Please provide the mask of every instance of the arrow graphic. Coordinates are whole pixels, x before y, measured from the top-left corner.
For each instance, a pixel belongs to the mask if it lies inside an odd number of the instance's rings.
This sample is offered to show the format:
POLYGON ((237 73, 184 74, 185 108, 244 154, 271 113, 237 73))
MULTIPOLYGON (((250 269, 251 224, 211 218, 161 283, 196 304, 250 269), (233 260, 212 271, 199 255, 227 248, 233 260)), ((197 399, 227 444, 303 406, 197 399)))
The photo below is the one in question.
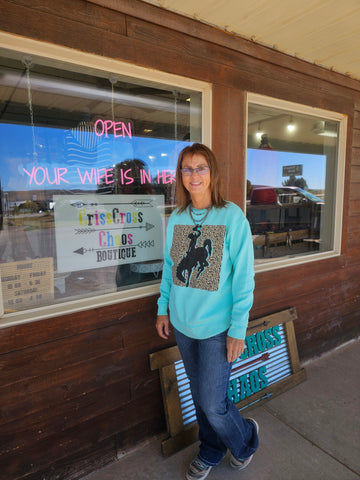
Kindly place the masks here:
MULTIPOLYGON (((136 226, 128 227, 124 226, 116 227, 106 227, 106 230, 113 230, 142 229, 146 228, 146 231, 150 230, 156 226, 152 224, 147 222, 146 223, 146 224, 142 226, 136 226)), ((95 232, 96 232, 100 231, 94 228, 76 228, 75 230, 75 234, 87 234, 95 232)))
POLYGON ((150 240, 146 241, 142 241, 135 245, 132 246, 138 246, 140 248, 154 247, 155 245, 155 241, 153 240, 150 240))
POLYGON ((148 200, 145 199, 141 200, 134 200, 131 202, 95 202, 91 202, 87 203, 80 200, 74 201, 70 201, 70 205, 77 208, 81 208, 84 206, 90 206, 111 205, 131 205, 135 207, 152 207, 153 205, 154 200, 152 199, 148 200))
POLYGON ((147 231, 155 227, 154 225, 147 222, 146 223, 144 226, 122 227, 117 227, 109 228, 109 230, 114 229, 112 230, 116 230, 134 229, 141 229, 145 228, 146 230, 147 231))
POLYGON ((82 247, 78 249, 73 252, 73 253, 77 253, 78 254, 83 255, 87 252, 90 252, 95 250, 93 249, 87 249, 83 247, 82 247))
POLYGON ((72 252, 81 255, 83 255, 88 252, 93 252, 109 250, 113 250, 119 248, 133 247, 146 248, 155 247, 155 241, 153 240, 149 240, 147 241, 141 241, 137 244, 120 246, 107 247, 95 249, 95 248, 86 249, 85 247, 81 247, 74 251, 72 252))
POLYGON ((87 234, 92 233, 97 231, 96 229, 92 228, 76 228, 75 230, 75 234, 87 234))
POLYGON ((245 369, 247 367, 251 365, 265 361, 269 359, 270 358, 270 354, 268 353, 264 353, 262 356, 257 359, 255 359, 239 366, 231 370, 231 375, 245 369))

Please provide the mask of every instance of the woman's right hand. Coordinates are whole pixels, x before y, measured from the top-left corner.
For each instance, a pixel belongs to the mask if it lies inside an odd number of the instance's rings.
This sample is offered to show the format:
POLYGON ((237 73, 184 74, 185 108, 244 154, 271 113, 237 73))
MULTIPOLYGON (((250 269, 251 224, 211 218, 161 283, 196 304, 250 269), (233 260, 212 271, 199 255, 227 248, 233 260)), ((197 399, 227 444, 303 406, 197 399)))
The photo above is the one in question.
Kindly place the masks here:
POLYGON ((157 317, 156 326, 157 332, 160 337, 167 340, 170 334, 170 324, 169 320, 168 315, 158 315, 157 317))

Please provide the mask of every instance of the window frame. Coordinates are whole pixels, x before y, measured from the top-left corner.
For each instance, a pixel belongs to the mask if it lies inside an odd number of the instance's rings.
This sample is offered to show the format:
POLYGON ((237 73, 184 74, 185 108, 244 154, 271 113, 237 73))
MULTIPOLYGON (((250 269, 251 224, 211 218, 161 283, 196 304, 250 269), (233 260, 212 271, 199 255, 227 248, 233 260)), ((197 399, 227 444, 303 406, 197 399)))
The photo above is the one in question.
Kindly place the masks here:
MULTIPOLYGON (((347 128, 347 116, 340 113, 271 97, 259 94, 248 92, 246 98, 246 115, 245 148, 244 177, 246 182, 247 174, 248 126, 248 114, 249 104, 254 104, 289 111, 296 113, 318 117, 339 122, 338 148, 337 157, 335 194, 336 196, 334 213, 333 248, 325 252, 314 253, 310 255, 300 255, 272 259, 255 265, 255 273, 265 272, 281 268, 289 267, 335 257, 341 255, 341 247, 343 220, 344 190, 347 128)), ((246 183, 244 189, 244 204, 246 210, 246 183)))
MULTIPOLYGON (((79 51, 73 49, 0 32, 0 51, 11 51, 20 53, 24 55, 38 55, 51 62, 58 62, 60 68, 62 62, 100 71, 107 71, 136 80, 143 80, 196 91, 202 94, 202 113, 201 117, 202 141, 211 147, 212 129, 212 84, 194 79, 152 69, 113 59, 79 51)), ((77 312, 102 307, 116 303, 120 303, 155 295, 159 293, 160 282, 155 284, 131 288, 127 290, 67 301, 55 304, 38 307, 18 312, 4 314, 4 308, 1 287, 0 290, 0 328, 6 327, 77 312)))

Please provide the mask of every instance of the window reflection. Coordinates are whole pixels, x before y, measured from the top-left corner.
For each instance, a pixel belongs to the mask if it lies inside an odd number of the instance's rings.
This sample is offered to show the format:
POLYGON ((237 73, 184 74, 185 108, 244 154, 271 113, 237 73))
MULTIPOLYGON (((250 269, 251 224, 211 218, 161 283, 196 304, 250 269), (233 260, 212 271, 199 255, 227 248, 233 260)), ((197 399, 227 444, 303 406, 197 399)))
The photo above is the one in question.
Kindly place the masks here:
POLYGON ((308 115, 255 104, 249 104, 247 164, 247 203, 246 212, 252 230, 256 263, 263 263, 268 259, 310 254, 330 250, 333 246, 334 231, 333 220, 336 198, 335 185, 337 161, 337 142, 338 122, 328 120, 308 115))
POLYGON ((161 276, 164 227, 174 205, 176 163, 179 151, 189 142, 201 141, 201 94, 197 92, 82 68, 62 63, 61 67, 39 58, 26 58, 10 54, 1 59, 0 96, 3 106, 0 127, 0 195, 0 263, 5 310, 9 312, 70 299, 98 295, 141 285, 158 282, 161 276), (86 216, 81 217, 81 205, 85 205, 86 216))

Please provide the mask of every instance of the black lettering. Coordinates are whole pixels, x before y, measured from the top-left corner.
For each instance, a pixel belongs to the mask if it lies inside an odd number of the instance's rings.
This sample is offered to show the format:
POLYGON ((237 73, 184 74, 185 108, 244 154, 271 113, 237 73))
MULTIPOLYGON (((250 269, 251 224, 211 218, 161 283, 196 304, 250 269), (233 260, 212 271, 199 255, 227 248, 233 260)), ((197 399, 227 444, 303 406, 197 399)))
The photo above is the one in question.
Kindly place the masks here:
POLYGON ((2 282, 15 281, 20 279, 20 275, 10 275, 12 276, 2 277, 1 276, 1 280, 2 282))
POLYGON ((119 212, 118 208, 114 208, 112 212, 113 219, 114 223, 119 223, 119 218, 117 218, 119 213, 119 212))

